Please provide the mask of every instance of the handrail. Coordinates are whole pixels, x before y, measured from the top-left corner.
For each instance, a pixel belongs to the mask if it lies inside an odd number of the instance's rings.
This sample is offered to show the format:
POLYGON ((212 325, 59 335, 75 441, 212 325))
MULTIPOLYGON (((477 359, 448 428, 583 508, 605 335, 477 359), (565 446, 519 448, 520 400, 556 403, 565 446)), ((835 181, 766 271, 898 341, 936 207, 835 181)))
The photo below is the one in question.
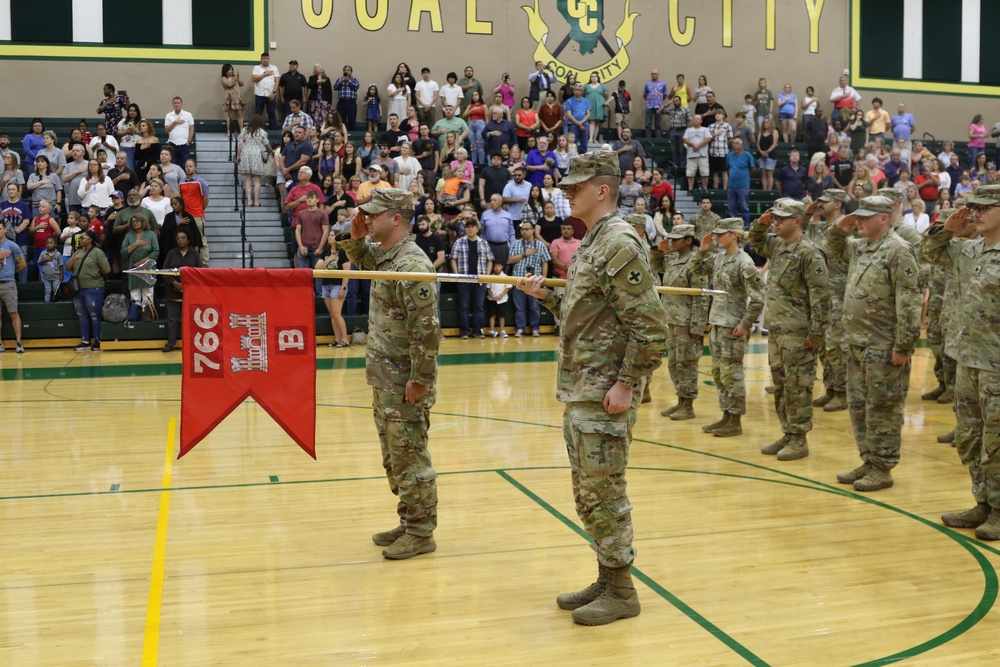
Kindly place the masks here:
POLYGON ((247 237, 246 228, 246 193, 241 186, 238 169, 238 161, 234 160, 232 154, 233 138, 231 134, 229 138, 230 148, 230 159, 233 163, 234 212, 240 212, 241 259, 242 263, 242 268, 246 268, 247 237))

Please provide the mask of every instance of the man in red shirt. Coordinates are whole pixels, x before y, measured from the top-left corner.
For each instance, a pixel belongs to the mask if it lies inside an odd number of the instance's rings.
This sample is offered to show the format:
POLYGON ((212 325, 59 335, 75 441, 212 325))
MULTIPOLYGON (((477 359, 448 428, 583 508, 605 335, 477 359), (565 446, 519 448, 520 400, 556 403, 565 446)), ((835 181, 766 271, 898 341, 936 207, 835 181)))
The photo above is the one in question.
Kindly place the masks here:
POLYGON ((311 168, 307 166, 303 166, 298 171, 298 184, 291 188, 287 196, 285 203, 286 211, 292 211, 292 216, 291 225, 295 227, 297 217, 299 213, 307 209, 306 197, 309 192, 315 192, 318 196, 320 201, 325 201, 325 197, 320 187, 310 181, 313 173, 311 168))
POLYGON ((205 231, 205 210, 209 202, 209 187, 206 181, 197 174, 197 165, 194 159, 188 159, 185 164, 186 179, 179 183, 179 190, 187 212, 191 216, 198 227, 202 237, 202 245, 200 252, 203 266, 207 267, 209 263, 209 250, 207 237, 205 231))
POLYGON ((551 242, 549 250, 552 260, 553 270, 559 278, 566 279, 567 275, 567 271, 573 256, 581 243, 580 239, 574 237, 574 226, 571 222, 563 221, 560 229, 561 233, 561 237, 551 242))

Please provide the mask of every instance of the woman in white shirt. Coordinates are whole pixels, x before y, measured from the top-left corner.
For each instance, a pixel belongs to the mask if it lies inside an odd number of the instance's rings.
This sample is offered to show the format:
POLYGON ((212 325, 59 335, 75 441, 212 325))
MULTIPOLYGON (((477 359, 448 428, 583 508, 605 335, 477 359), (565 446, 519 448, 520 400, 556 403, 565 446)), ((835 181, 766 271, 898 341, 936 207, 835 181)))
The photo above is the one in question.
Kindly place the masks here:
POLYGON ((406 111, 411 95, 411 89, 406 83, 401 73, 397 72, 394 76, 392 81, 387 88, 387 92, 389 101, 386 119, 391 114, 395 113, 401 121, 407 117, 406 111))
POLYGON ((925 213, 926 206, 922 200, 918 198, 912 201, 912 211, 903 216, 903 223, 913 227, 918 232, 922 234, 929 228, 930 224, 929 216, 925 213))
POLYGON ((153 214, 157 222, 158 226, 162 226, 166 214, 172 210, 170 199, 163 195, 163 181, 158 178, 153 178, 149 184, 149 194, 141 200, 141 206, 150 210, 153 214))
POLYGON ((103 211, 112 206, 111 195, 115 190, 112 180, 105 176, 103 167, 97 159, 91 159, 88 164, 86 175, 81 179, 77 194, 81 199, 81 206, 85 209, 92 205, 96 205, 103 211))
POLYGON ((416 182, 417 175, 421 169, 420 163, 412 155, 412 144, 407 141, 400 145, 401 155, 392 159, 399 167, 398 183, 395 187, 408 191, 410 183, 416 182))
POLYGON ((805 90, 805 94, 800 102, 800 106, 802 110, 802 116, 803 120, 802 127, 805 128, 808 121, 815 117, 815 111, 819 101, 812 86, 807 86, 805 90))
POLYGON ((140 138, 140 134, 138 130, 138 125, 141 119, 141 113, 137 104, 131 103, 128 107, 126 115, 118 124, 116 129, 116 133, 120 148, 127 155, 127 165, 129 169, 135 169, 135 164, 134 157, 135 147, 140 138))

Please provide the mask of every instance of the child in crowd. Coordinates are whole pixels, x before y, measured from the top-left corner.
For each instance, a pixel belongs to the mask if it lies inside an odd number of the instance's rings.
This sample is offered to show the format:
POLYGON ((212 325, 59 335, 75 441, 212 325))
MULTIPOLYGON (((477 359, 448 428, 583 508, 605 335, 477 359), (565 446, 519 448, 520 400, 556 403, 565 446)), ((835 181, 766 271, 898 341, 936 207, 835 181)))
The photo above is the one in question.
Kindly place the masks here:
POLYGON ((54 234, 58 235, 60 231, 57 221, 50 215, 52 208, 51 202, 47 200, 42 200, 38 205, 38 211, 39 215, 34 218, 29 228, 30 233, 32 234, 34 251, 33 258, 36 261, 46 247, 47 239, 54 234))
MULTIPOLYGON (((507 338, 508 335, 505 330, 505 318, 506 306, 511 286, 502 284, 489 284, 487 288, 485 308, 489 324, 489 330, 491 337, 498 337, 507 338), (493 328, 496 320, 499 325, 497 329, 493 328)), ((492 266, 494 275, 503 275, 504 265, 500 262, 494 262, 492 266)))
POLYGON ((365 109, 365 115, 369 132, 377 132, 379 124, 382 118, 381 114, 380 99, 378 92, 378 87, 375 85, 370 85, 364 99, 365 109))
POLYGON ((352 210, 345 207, 340 207, 335 212, 335 220, 330 231, 339 233, 343 231, 349 231, 351 214, 352 210))
POLYGON ((59 288, 63 275, 63 258, 57 247, 58 237, 54 235, 49 235, 46 240, 44 249, 37 259, 41 281, 44 287, 44 302, 50 302, 59 292, 59 288))
POLYGON ((955 198, 961 198, 973 191, 970 175, 966 172, 961 175, 959 184, 955 187, 955 198))
POLYGON ((103 245, 104 239, 104 229, 103 222, 100 217, 102 213, 101 208, 96 205, 92 205, 88 207, 87 212, 89 224, 83 229, 88 229, 98 234, 99 238, 99 245, 103 245))
POLYGON ((756 109, 753 103, 753 99, 751 95, 747 94, 744 99, 744 104, 741 108, 741 112, 744 116, 746 122, 751 128, 755 126, 754 120, 755 118, 756 109))
POLYGON ((440 194, 439 199, 442 203, 453 202, 459 199, 460 189, 463 183, 461 175, 456 173, 451 167, 445 166, 442 171, 442 177, 439 182, 437 187, 440 194))
POLYGON ((80 216, 78 212, 74 211, 70 211, 67 215, 67 224, 60 234, 60 239, 64 242, 63 253, 63 263, 65 264, 78 248, 77 243, 77 236, 82 230, 80 226, 80 216))

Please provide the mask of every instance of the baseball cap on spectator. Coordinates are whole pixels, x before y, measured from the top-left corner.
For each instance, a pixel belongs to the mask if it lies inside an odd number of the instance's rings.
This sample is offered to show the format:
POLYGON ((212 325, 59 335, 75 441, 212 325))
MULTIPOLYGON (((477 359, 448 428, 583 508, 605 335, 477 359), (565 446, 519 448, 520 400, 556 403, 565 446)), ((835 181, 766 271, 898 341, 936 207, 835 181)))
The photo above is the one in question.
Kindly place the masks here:
POLYGON ((124 198, 124 194, 119 190, 115 190, 111 195, 111 197, 122 199, 124 198))

